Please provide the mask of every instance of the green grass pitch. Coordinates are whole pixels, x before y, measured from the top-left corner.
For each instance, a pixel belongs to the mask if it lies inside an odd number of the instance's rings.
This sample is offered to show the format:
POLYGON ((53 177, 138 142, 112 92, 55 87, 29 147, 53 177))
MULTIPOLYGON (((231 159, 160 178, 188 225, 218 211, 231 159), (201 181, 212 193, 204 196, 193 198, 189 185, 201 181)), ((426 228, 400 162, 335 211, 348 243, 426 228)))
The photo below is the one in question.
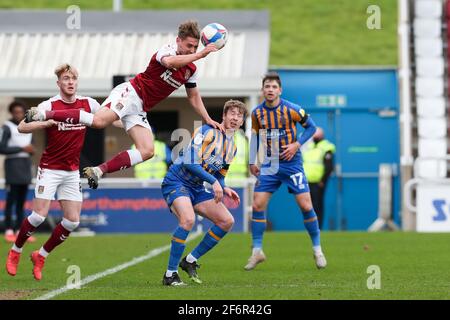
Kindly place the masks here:
MULTIPOLYGON (((264 241, 264 249, 268 260, 249 273, 243 269, 250 252, 250 234, 229 234, 219 245, 200 260, 199 274, 204 283, 200 286, 190 282, 186 274, 180 270, 181 277, 189 284, 183 287, 165 287, 160 283, 167 264, 168 251, 116 273, 96 280, 78 289, 73 289, 55 297, 55 299, 149 299, 153 300, 178 299, 210 300, 269 299, 295 300, 300 299, 450 299, 450 234, 323 232, 322 245, 328 260, 328 267, 323 270, 316 270, 313 260, 310 242, 306 233, 283 233, 267 232, 264 241), (381 289, 368 289, 367 280, 371 275, 367 271, 372 264, 380 268, 381 289)), ((66 272, 70 265, 80 266, 82 279, 144 255, 151 250, 167 245, 170 241, 170 234, 118 235, 103 235, 87 238, 70 238, 53 252, 47 260, 42 281, 36 282, 31 275, 31 263, 28 257, 31 251, 38 248, 48 235, 38 233, 38 241, 25 247, 18 273, 15 277, 7 275, 3 265, 0 275, 0 299, 33 299, 66 285, 67 278, 72 275, 66 272)), ((0 249, 0 262, 4 265, 10 244, 2 243, 0 249)), ((200 241, 200 236, 188 243, 187 250, 191 249, 200 241)))

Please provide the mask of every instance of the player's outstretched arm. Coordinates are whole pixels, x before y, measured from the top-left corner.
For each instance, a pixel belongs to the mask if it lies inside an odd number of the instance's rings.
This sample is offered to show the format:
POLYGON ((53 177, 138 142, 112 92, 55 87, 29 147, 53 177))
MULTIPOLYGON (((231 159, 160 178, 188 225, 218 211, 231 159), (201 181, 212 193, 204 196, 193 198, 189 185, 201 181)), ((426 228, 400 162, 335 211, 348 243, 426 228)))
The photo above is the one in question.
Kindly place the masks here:
POLYGON ((220 124, 217 122, 211 119, 204 105, 197 87, 193 87, 195 88, 186 88, 187 96, 189 101, 191 105, 194 109, 202 118, 205 122, 213 127, 222 131, 223 132, 225 132, 225 129, 222 124, 220 124))
POLYGON ((183 67, 193 62, 206 57, 209 53, 214 52, 218 50, 214 44, 208 44, 204 49, 198 52, 192 54, 182 55, 169 55, 161 58, 161 64, 165 66, 166 68, 171 69, 175 69, 183 67))
POLYGON ((19 123, 18 127, 18 131, 21 133, 30 133, 34 131, 51 127, 57 125, 57 122, 52 119, 50 119, 46 121, 40 121, 27 123, 23 120, 19 123))

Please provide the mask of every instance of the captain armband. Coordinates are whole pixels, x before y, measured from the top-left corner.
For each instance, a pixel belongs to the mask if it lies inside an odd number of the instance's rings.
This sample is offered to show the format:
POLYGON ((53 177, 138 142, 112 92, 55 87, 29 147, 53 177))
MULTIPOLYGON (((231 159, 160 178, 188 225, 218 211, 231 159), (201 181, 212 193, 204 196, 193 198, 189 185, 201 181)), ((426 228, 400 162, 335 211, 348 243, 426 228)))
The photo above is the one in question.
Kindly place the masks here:
POLYGON ((299 123, 303 126, 307 121, 309 118, 309 114, 307 114, 303 112, 303 114, 301 111, 302 118, 299 123))
POLYGON ((188 82, 184 84, 185 86, 185 88, 195 88, 197 86, 196 83, 195 83, 188 82))

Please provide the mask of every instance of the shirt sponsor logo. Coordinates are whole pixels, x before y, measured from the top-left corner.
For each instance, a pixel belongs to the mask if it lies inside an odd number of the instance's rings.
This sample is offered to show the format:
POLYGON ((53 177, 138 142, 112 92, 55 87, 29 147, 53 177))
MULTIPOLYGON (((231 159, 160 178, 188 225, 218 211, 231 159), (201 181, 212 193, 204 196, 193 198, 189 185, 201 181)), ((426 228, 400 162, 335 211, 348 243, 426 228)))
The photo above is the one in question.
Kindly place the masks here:
POLYGON ((81 124, 69 124, 61 122, 58 122, 58 131, 68 131, 77 130, 81 130, 85 129, 85 125, 81 124))
POLYGON ((213 156, 211 157, 206 159, 205 162, 207 164, 211 167, 213 168, 210 168, 216 171, 219 171, 224 168, 224 164, 223 159, 217 156, 213 156))
POLYGON ((286 136, 286 130, 282 129, 271 129, 267 130, 261 130, 261 136, 265 138, 271 139, 275 138, 282 137, 286 136))
POLYGON ((178 89, 182 84, 174 79, 172 76, 172 72, 170 70, 166 70, 165 72, 160 75, 160 79, 161 77, 166 83, 175 88, 178 89))

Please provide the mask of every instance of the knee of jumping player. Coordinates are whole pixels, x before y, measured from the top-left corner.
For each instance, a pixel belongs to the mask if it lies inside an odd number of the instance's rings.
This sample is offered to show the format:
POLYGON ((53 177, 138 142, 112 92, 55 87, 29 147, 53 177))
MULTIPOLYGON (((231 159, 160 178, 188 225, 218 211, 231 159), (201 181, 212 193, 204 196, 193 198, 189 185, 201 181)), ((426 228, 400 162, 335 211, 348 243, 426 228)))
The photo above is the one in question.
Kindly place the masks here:
POLYGON ((139 148, 138 149, 141 154, 143 161, 145 161, 151 159, 154 155, 154 147, 149 145, 150 146, 146 146, 139 148))

